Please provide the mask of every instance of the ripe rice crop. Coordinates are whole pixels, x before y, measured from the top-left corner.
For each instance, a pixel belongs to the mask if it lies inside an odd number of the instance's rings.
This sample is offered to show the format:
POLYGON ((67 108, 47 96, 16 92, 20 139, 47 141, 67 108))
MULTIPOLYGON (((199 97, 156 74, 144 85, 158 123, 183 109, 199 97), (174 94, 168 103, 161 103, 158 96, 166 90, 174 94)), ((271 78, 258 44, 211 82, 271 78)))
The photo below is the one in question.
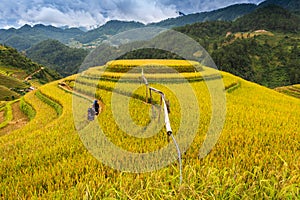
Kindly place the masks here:
POLYGON ((139 66, 139 67, 143 67, 146 73, 174 73, 174 69, 175 70, 180 73, 187 72, 193 72, 202 70, 202 67, 200 63, 195 61, 181 60, 172 60, 148 59, 142 59, 138 60, 117 60, 111 61, 106 64, 106 70, 112 72, 122 72, 122 73, 130 71, 139 66))
MULTIPOLYGON (((199 81, 190 83, 195 92, 199 105, 200 112, 199 125, 196 136, 191 145, 182 156, 183 166, 183 184, 178 186, 178 163, 176 162, 159 170, 145 173, 136 173, 122 172, 111 168, 98 161, 85 147, 79 133, 75 128, 74 120, 83 119, 86 115, 86 105, 92 104, 86 98, 79 98, 77 104, 79 112, 73 110, 72 94, 63 90, 58 87, 58 81, 46 85, 40 88, 41 92, 54 100, 63 107, 62 114, 58 117, 54 109, 38 99, 32 92, 24 96, 25 100, 33 106, 36 111, 36 116, 25 127, 10 134, 0 138, 0 195, 5 199, 27 199, 31 198, 46 199, 60 198, 65 199, 103 199, 107 198, 124 199, 262 199, 266 198, 277 199, 295 199, 299 198, 300 168, 300 154, 299 149, 300 133, 300 100, 280 94, 274 91, 236 77, 227 73, 222 73, 224 85, 228 87, 234 83, 240 83, 239 87, 229 93, 226 93, 227 103, 226 107, 227 111, 225 125, 217 144, 205 158, 199 159, 199 149, 204 139, 210 122, 211 110, 210 94, 204 81, 199 81), (74 119, 73 114, 83 115, 74 119)), ((129 112, 133 121, 140 125, 146 125, 150 122, 149 111, 151 105, 143 103, 137 96, 145 97, 145 85, 138 83, 120 83, 80 77, 74 86, 75 90, 93 97, 95 95, 105 103, 104 109, 95 122, 100 124, 106 135, 114 144, 126 150, 138 153, 153 151, 168 144, 168 139, 163 128, 151 138, 144 139, 131 136, 120 129, 113 116, 112 109, 112 99, 113 91, 117 90, 119 95, 132 93, 132 98, 125 96, 129 101, 129 112), (138 89, 130 91, 133 86, 138 89)), ((180 84, 172 83, 153 85, 165 92, 171 103, 170 121, 173 126, 175 136, 179 126, 181 109, 174 93, 168 88, 175 87, 179 91, 184 90, 180 84)), ((88 132, 89 136, 98 137, 98 132, 88 132)), ((89 123, 84 122, 81 129, 88 128, 89 123)))

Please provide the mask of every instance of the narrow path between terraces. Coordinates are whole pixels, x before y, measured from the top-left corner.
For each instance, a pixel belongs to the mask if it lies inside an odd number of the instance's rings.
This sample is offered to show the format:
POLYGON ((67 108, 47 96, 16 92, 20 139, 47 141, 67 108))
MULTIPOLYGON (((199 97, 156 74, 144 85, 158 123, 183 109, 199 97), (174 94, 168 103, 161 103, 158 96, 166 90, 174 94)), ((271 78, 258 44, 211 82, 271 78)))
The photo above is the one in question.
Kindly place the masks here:
POLYGON ((4 111, 0 111, 0 122, 1 124, 4 120, 4 111))
MULTIPOLYGON (((69 85, 64 82, 60 82, 58 86, 62 89, 73 94, 75 94, 83 98, 88 99, 92 102, 96 99, 95 98, 84 94, 78 92, 73 90, 69 85)), ((100 108, 99 113, 100 113, 104 110, 105 106, 105 104, 101 101, 98 98, 98 102, 100 106, 99 110, 100 108)))

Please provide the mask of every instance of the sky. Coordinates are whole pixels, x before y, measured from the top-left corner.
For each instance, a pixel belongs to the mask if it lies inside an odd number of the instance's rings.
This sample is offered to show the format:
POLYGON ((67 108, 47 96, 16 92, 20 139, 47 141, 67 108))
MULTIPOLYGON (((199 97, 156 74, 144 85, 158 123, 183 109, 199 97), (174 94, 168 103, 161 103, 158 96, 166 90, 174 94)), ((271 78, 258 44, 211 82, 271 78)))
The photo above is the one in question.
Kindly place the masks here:
POLYGON ((264 0, 1 0, 0 7, 0 28, 6 29, 12 27, 18 28, 26 24, 32 25, 37 24, 53 25, 59 27, 63 26, 76 27, 94 28, 103 24, 110 20, 138 21, 146 24, 152 22, 157 22, 169 18, 178 16, 178 11, 187 14, 213 10, 238 3, 253 3, 258 4, 264 0))

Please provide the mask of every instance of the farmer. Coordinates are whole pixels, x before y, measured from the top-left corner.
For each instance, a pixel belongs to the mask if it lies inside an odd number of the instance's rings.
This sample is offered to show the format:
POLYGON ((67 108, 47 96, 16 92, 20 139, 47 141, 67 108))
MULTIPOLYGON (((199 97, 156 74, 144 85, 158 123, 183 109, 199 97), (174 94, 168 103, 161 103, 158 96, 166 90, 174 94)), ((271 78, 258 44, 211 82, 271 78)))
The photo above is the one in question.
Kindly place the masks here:
POLYGON ((96 113, 93 107, 95 105, 92 105, 92 106, 88 108, 88 119, 89 121, 93 121, 94 119, 95 113, 96 113))
POLYGON ((93 107, 95 111, 95 114, 98 115, 99 113, 99 107, 98 100, 94 100, 93 107))

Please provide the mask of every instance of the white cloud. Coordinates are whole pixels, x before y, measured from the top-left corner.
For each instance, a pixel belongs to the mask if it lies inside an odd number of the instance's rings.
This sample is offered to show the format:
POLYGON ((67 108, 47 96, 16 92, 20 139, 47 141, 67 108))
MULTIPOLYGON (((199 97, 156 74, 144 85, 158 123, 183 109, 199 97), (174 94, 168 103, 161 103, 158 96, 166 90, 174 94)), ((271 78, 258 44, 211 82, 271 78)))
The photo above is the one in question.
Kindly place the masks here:
POLYGON ((176 11, 182 11, 186 13, 192 13, 205 11, 227 6, 236 3, 257 3, 263 0, 178 0, 13 0, 1 0, 0 9, 0 28, 15 26, 21 26, 26 23, 31 24, 43 23, 58 26, 66 25, 73 26, 83 26, 87 27, 91 26, 100 25, 111 19, 128 20, 133 20, 145 23, 154 22, 168 18, 177 16, 176 11))
POLYGON ((189 13, 201 12, 205 11, 209 11, 235 4, 242 3, 254 3, 256 4, 265 0, 160 0, 162 4, 168 5, 171 4, 175 5, 178 10, 189 13))
POLYGON ((22 19, 18 21, 18 25, 22 25, 26 23, 32 24, 35 23, 41 23, 49 25, 62 26, 67 25, 76 27, 81 26, 86 26, 86 27, 94 25, 98 23, 103 23, 105 22, 105 18, 101 15, 96 14, 92 16, 90 12, 83 10, 68 10, 67 12, 63 12, 55 8, 47 7, 46 7, 39 8, 34 8, 29 10, 21 16, 22 19))
POLYGON ((176 14, 176 9, 174 5, 163 5, 158 2, 154 1, 129 0, 125 1, 126 0, 120 0, 118 1, 114 1, 114 5, 111 8, 107 9, 109 18, 112 19, 134 20, 139 21, 145 23, 147 23, 155 21, 159 21, 169 17, 174 17, 178 14, 176 14))

